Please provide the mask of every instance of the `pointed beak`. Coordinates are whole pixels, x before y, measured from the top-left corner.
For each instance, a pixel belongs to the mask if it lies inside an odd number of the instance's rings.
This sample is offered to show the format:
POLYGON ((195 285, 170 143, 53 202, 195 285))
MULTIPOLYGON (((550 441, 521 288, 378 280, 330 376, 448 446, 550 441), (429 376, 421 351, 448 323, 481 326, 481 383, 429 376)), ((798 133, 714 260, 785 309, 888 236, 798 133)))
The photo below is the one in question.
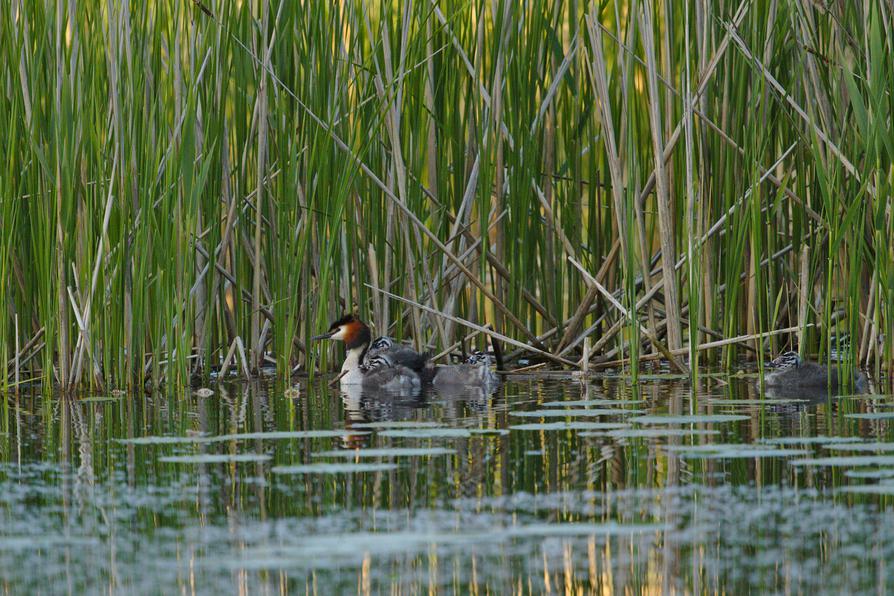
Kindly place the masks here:
POLYGON ((312 337, 312 341, 317 341, 331 338, 335 333, 337 331, 332 331, 312 337))

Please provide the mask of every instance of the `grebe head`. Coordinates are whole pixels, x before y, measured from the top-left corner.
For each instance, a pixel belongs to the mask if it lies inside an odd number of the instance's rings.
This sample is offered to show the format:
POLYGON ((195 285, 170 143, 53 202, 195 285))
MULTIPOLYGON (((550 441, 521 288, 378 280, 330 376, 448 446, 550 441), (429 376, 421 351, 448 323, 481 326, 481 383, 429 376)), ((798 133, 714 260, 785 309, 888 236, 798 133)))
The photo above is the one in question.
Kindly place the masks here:
POLYGON ((388 350, 393 347, 395 343, 394 339, 388 336, 380 336, 373 341, 370 347, 371 350, 382 351, 388 350))
POLYGON ((311 338, 314 340, 331 339, 344 342, 348 350, 360 347, 370 342, 371 337, 370 328, 353 314, 348 314, 330 324, 328 332, 311 338))
POLYGON ((771 361, 767 365, 767 367, 772 368, 781 369, 796 368, 800 367, 803 361, 799 354, 793 351, 787 351, 771 361))
POLYGON ((367 358, 371 358, 380 354, 389 352, 397 343, 394 339, 388 336, 381 336, 374 339, 370 345, 367 354, 367 358))

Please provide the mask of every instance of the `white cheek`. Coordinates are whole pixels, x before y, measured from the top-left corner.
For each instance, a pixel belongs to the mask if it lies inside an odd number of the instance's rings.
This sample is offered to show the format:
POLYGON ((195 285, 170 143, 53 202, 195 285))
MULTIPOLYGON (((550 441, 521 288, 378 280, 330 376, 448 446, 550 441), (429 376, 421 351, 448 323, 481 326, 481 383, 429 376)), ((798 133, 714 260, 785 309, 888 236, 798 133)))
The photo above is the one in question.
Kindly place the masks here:
POLYGON ((347 329, 347 327, 345 326, 341 326, 337 332, 331 336, 331 339, 338 340, 344 340, 347 329))

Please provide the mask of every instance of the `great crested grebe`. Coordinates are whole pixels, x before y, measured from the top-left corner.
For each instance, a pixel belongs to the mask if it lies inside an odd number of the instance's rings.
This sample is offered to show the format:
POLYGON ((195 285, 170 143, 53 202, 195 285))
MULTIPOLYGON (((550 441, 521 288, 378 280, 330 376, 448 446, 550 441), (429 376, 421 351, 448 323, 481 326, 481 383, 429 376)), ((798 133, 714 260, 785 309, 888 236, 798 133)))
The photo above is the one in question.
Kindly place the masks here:
POLYGON ((477 349, 465 362, 457 365, 446 365, 435 367, 428 372, 431 377, 431 381, 435 388, 442 388, 463 386, 468 387, 479 387, 488 391, 494 390, 499 383, 499 377, 491 368, 494 362, 493 357, 477 349))
POLYGON ((383 368, 383 363, 389 365, 384 368, 393 369, 388 373, 407 376, 409 385, 413 385, 413 378, 418 384, 419 380, 418 371, 424 368, 428 359, 427 355, 418 353, 388 338, 378 338, 372 343, 377 346, 373 354, 368 354, 371 342, 371 333, 369 327, 354 315, 348 314, 330 324, 328 332, 314 337, 314 340, 330 339, 345 342, 346 354, 341 370, 340 382, 342 386, 349 385, 367 385, 365 380, 371 373, 368 369, 372 359, 378 356, 385 357, 375 368, 383 368))
MULTIPOLYGON (((842 384, 844 378, 837 367, 830 368, 813 362, 804 361, 798 353, 793 351, 789 351, 782 354, 767 364, 771 370, 764 375, 764 384, 768 387, 787 387, 794 388, 825 387, 829 386, 835 388, 842 384)), ((861 391, 865 384, 865 376, 858 372, 854 378, 854 388, 861 391)))

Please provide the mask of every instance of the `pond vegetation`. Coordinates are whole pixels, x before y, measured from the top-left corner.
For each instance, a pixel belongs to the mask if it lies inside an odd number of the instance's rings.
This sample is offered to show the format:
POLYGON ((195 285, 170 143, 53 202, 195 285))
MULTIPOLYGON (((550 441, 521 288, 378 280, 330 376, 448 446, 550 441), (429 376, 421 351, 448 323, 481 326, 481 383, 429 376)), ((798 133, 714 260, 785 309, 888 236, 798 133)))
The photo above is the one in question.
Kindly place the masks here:
POLYGON ((870 368, 876 377, 894 362, 894 225, 892 221, 894 33, 890 4, 879 0, 833 3, 511 1, 295 2, 276 1, 12 2, 0 9, 0 344, 6 387, 37 381, 67 387, 121 388, 151 380, 181 385, 216 371, 250 376, 274 364, 280 374, 331 369, 332 357, 307 343, 335 317, 353 310, 376 328, 440 353, 470 341, 464 321, 493 328, 526 349, 506 355, 595 371, 663 358, 686 375, 704 361, 728 366, 743 357, 761 360, 790 346, 823 362, 831 357, 870 368))

